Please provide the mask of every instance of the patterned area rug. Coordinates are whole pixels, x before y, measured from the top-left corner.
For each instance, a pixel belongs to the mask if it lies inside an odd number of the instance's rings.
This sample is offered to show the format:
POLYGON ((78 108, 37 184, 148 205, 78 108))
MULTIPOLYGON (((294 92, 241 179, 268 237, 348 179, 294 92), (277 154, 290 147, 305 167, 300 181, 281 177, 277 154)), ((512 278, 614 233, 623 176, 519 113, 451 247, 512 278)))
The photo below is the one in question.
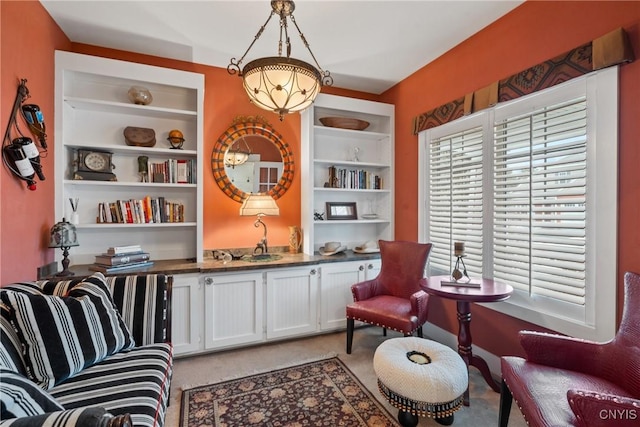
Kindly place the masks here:
POLYGON ((221 427, 280 426, 284 427, 323 426, 329 427, 342 426, 350 427, 363 426, 370 427, 399 426, 394 419, 338 358, 332 358, 209 385, 183 390, 180 423, 180 427, 201 427, 210 426, 221 427))

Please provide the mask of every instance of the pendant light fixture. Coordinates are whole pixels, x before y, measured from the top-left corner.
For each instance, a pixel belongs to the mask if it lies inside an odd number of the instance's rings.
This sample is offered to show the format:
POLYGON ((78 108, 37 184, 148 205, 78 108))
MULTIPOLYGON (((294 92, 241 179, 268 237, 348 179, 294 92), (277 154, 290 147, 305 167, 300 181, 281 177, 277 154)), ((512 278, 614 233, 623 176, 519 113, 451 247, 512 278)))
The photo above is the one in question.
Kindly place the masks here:
POLYGON ((227 68, 228 73, 232 75, 238 74, 243 80, 243 85, 251 101, 259 107, 277 113, 282 122, 285 114, 291 113, 303 110, 312 104, 323 85, 331 86, 333 82, 330 72, 322 70, 310 48, 308 43, 297 24, 293 15, 295 7, 294 0, 271 0, 272 10, 266 22, 259 30, 240 60, 232 58, 227 68), (278 47, 278 56, 267 57, 256 59, 248 63, 241 69, 240 67, 246 55, 260 37, 269 22, 274 15, 278 15, 280 19, 280 37, 278 47), (291 47, 288 31, 288 18, 293 23, 303 43, 311 55, 316 67, 306 62, 290 57, 291 47), (286 56, 282 57, 283 39, 286 46, 286 56))
POLYGON ((252 152, 245 139, 243 135, 239 140, 236 140, 233 144, 227 151, 224 157, 224 161, 225 165, 234 168, 247 162, 252 152), (244 147, 240 146, 244 142, 244 147))

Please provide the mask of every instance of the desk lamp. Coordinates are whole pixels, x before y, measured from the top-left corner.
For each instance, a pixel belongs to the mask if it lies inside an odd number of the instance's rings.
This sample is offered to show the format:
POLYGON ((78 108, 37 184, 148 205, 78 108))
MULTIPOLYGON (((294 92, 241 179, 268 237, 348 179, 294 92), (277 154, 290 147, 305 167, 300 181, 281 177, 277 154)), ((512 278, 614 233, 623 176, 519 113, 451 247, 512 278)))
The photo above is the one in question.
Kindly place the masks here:
POLYGON ((70 262, 68 258, 69 253, 68 251, 70 247, 79 246, 76 229, 74 225, 68 222, 63 218, 61 222, 56 223, 50 230, 50 241, 49 248, 63 248, 63 258, 62 262, 63 270, 55 275, 58 276, 70 276, 75 274, 69 270, 69 264, 70 262))
POLYGON ((267 235, 267 226, 262 220, 263 216, 279 216, 279 209, 275 201, 270 195, 257 193, 251 193, 244 201, 240 209, 240 216, 252 216, 256 215, 258 217, 254 224, 255 227, 259 227, 261 224, 264 228, 264 234, 262 239, 257 244, 253 256, 259 258, 266 258, 270 255, 268 254, 267 235))

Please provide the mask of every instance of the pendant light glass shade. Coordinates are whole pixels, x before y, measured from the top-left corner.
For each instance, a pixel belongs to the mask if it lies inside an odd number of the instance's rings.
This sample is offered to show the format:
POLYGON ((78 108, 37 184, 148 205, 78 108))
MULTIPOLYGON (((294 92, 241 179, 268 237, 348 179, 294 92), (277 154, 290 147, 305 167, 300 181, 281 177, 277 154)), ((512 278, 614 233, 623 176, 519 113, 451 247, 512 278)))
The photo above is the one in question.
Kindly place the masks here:
POLYGON ((277 113, 282 121, 285 114, 301 111, 308 107, 312 104, 323 85, 329 86, 333 84, 333 79, 329 71, 323 71, 310 49, 309 45, 297 24, 293 15, 296 6, 292 0, 271 0, 272 11, 264 25, 260 28, 253 41, 239 60, 232 58, 226 70, 232 75, 237 74, 243 78, 243 85, 252 103, 259 107, 277 113), (280 38, 278 46, 278 56, 261 58, 251 61, 241 70, 240 66, 248 52, 259 38, 273 15, 278 15, 280 19, 280 38), (294 24, 304 45, 308 50, 316 65, 315 67, 309 63, 290 57, 291 46, 288 31, 288 18, 294 24), (286 56, 282 56, 282 46, 286 44, 286 56))
POLYGON ((309 64, 293 58, 273 57, 268 57, 255 60, 247 64, 243 70, 243 81, 245 90, 253 103, 264 109, 272 111, 281 117, 286 114, 303 110, 312 104, 321 88, 321 78, 319 72, 309 64))

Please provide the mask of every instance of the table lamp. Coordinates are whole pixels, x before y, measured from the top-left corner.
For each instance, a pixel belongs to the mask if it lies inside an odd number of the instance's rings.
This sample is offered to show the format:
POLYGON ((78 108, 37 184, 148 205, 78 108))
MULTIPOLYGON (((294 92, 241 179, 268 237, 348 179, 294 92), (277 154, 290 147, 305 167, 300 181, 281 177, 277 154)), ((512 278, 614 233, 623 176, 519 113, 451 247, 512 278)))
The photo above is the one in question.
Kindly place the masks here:
POLYGON ((74 225, 68 222, 63 218, 61 222, 56 223, 50 230, 50 239, 49 248, 63 248, 63 258, 62 262, 63 270, 55 275, 57 276, 70 276, 75 274, 68 269, 70 261, 68 260, 69 248, 75 246, 79 246, 76 229, 74 225))
POLYGON ((267 232, 267 226, 262 220, 263 216, 279 216, 279 209, 274 199, 270 195, 257 193, 250 193, 248 197, 244 200, 240 210, 240 216, 257 216, 258 218, 254 223, 255 228, 261 225, 264 227, 264 234, 262 239, 258 242, 254 251, 254 257, 268 257, 267 232))

